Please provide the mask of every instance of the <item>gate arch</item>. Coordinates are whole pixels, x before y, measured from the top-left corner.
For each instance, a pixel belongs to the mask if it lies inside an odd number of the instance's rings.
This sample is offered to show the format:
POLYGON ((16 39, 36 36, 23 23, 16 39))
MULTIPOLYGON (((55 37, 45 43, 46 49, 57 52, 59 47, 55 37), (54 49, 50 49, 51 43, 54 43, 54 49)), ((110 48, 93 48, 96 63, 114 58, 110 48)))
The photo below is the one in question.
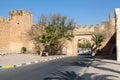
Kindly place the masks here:
POLYGON ((92 35, 91 37, 92 34, 81 34, 79 35, 74 35, 74 37, 72 41, 66 41, 66 44, 65 44, 67 47, 66 46, 67 50, 67 55, 70 56, 77 56, 78 54, 77 53, 78 45, 78 41, 81 39, 86 39, 90 41, 90 43, 93 43, 91 40, 92 35))

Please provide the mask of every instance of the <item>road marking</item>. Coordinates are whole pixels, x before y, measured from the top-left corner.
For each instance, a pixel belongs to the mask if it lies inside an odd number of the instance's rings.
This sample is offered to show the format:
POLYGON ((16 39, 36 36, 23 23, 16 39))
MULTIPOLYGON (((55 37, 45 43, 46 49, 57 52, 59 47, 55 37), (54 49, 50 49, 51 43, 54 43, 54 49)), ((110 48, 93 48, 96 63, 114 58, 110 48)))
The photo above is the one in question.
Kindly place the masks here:
POLYGON ((5 65, 3 66, 1 67, 3 68, 14 68, 14 65, 5 65))

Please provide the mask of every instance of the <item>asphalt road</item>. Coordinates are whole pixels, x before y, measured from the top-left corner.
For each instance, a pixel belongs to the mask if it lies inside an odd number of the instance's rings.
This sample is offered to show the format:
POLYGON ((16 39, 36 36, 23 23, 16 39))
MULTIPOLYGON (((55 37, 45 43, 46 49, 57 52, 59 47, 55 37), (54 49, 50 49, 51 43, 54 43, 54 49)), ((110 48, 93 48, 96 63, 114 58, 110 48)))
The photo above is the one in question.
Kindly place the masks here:
POLYGON ((9 69, 0 69, 0 80, 80 80, 80 76, 78 76, 82 73, 82 69, 83 69, 90 64, 90 62, 94 59, 90 58, 84 58, 80 56, 76 57, 69 57, 61 59, 55 60, 45 62, 37 63, 39 64, 34 64, 26 66, 20 67, 9 69))

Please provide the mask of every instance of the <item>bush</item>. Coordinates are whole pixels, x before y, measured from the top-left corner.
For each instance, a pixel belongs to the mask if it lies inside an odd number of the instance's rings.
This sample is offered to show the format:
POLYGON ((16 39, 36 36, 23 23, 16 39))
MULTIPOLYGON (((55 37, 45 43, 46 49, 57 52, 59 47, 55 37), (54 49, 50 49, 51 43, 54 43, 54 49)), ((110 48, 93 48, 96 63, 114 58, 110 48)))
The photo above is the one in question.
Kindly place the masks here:
POLYGON ((22 47, 21 49, 21 53, 25 53, 27 50, 27 48, 26 47, 22 47))

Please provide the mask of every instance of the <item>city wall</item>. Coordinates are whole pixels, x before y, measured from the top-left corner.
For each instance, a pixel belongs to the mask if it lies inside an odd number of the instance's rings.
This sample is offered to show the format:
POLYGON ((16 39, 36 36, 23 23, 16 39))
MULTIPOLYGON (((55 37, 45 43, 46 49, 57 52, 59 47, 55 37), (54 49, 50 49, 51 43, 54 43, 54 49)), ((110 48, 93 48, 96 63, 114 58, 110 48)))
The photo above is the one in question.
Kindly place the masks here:
MULTIPOLYGON (((7 19, 0 17, 0 49, 1 53, 2 51, 10 53, 20 53, 21 47, 23 47, 23 46, 27 48, 29 50, 27 51, 32 51, 32 50, 34 46, 32 42, 29 38, 27 32, 28 34, 28 32, 31 28, 33 24, 32 23, 32 13, 28 12, 24 10, 13 10, 15 11, 10 11, 9 13, 9 17, 7 19)), ((72 42, 68 41, 66 41, 66 45, 65 43, 67 49, 68 55, 78 55, 76 54, 77 48, 77 43, 80 38, 86 37, 88 36, 90 40, 90 37, 92 34, 101 33, 105 35, 106 36, 106 40, 101 44, 103 44, 101 48, 105 46, 108 42, 112 36, 115 32, 115 20, 112 16, 112 13, 110 13, 109 17, 109 21, 104 21, 100 24, 88 26, 87 25, 83 26, 77 26, 73 31, 73 33, 75 37, 74 37, 72 42)), ((108 48, 105 48, 103 51, 107 53, 108 53, 108 48)), ((114 44, 110 43, 110 46, 114 44)))
POLYGON ((9 17, 7 19, 0 17, 0 50, 1 52, 14 53, 20 53, 21 49, 22 46, 27 47, 28 50, 31 50, 31 46, 30 46, 31 44, 29 39, 27 33, 31 28, 32 24, 32 14, 29 12, 22 10, 13 10, 15 11, 10 11, 9 13, 9 17))
POLYGON ((66 46, 70 46, 68 47, 67 48, 68 55, 75 56, 77 56, 78 43, 80 39, 86 39, 90 41, 92 44, 93 42, 92 43, 91 38, 92 36, 90 35, 97 34, 102 34, 105 38, 103 42, 102 43, 101 47, 100 47, 102 54, 107 55, 111 53, 112 55, 116 45, 114 41, 116 41, 112 38, 114 38, 113 36, 115 33, 115 20, 112 15, 112 13, 110 13, 109 17, 109 21, 104 21, 100 24, 93 25, 89 26, 88 25, 82 26, 81 25, 76 27, 75 28, 73 31, 74 37, 71 43, 72 44, 67 44, 71 42, 68 41, 68 43, 66 43, 66 46))

